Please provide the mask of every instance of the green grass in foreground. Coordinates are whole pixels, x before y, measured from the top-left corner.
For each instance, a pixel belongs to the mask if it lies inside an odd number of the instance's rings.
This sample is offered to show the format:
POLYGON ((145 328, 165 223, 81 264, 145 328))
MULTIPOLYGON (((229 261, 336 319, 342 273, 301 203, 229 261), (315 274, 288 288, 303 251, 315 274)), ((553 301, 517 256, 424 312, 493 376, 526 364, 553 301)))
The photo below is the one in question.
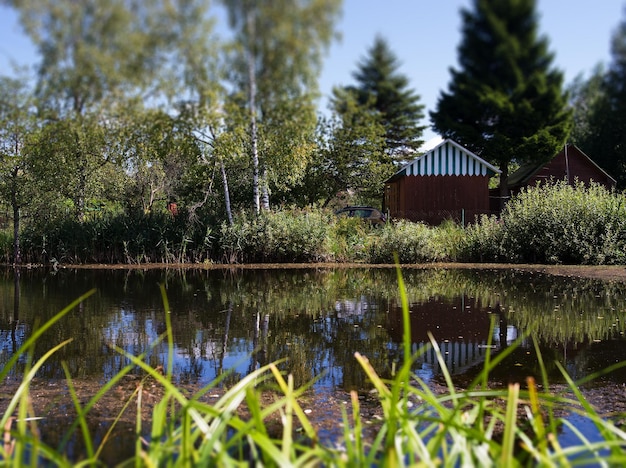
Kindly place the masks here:
MULTIPOLYGON (((626 461, 626 433, 598 415, 578 389, 579 382, 573 382, 561 368, 570 388, 566 396, 550 393, 543 362, 543 382, 539 385, 529 378, 525 390, 517 383, 501 389, 488 388, 489 372, 513 350, 513 346, 495 356, 487 355, 483 371, 465 390, 456 389, 435 341, 431 340, 447 383, 447 393, 436 394, 410 370, 417 355, 411 355, 409 312, 402 275, 397 273, 404 314, 404 361, 391 380, 382 380, 363 355, 354 355, 377 393, 384 417, 373 438, 365 438, 357 393, 353 391, 351 409, 343 411, 344 441, 331 445, 319 440, 315 428, 299 404, 305 388, 294 388, 292 377, 282 375, 274 363, 258 369, 231 387, 217 402, 209 405, 199 399, 219 382, 213 382, 193 396, 186 397, 172 381, 173 341, 168 301, 162 288, 167 330, 163 337, 169 345, 168 361, 163 372, 147 364, 143 355, 135 356, 118 349, 130 362, 88 402, 82 405, 73 389, 71 377, 66 369, 67 379, 78 416, 58 447, 46 446, 38 436, 37 421, 29 403, 29 383, 46 359, 68 342, 60 343, 27 368, 21 384, 0 420, 3 436, 0 446, 0 463, 5 466, 102 466, 101 452, 122 414, 131 404, 137 407, 135 455, 122 466, 247 466, 251 463, 262 466, 518 466, 623 465, 626 461), (87 415, 98 400, 135 367, 139 367, 163 387, 163 396, 153 409, 149 426, 141 419, 142 393, 140 386, 112 425, 107 436, 97 446, 88 430, 87 415), (591 442, 565 419, 556 415, 564 409, 578 413, 593 423, 602 437, 601 442, 591 442), (63 454, 67 441, 78 433, 85 441, 86 455, 81 461, 69 460, 63 454), (559 445, 557 435, 561 425, 568 425, 579 443, 565 448, 559 445), (262 406, 260 392, 270 385, 278 395, 270 405, 262 406), (281 429, 278 434, 268 429, 269 417, 280 415, 281 429), (247 417, 238 411, 244 404, 247 408, 247 417), (296 426, 303 428, 296 438, 294 430, 296 426)), ((92 293, 78 299, 33 333, 0 373, 2 382, 21 356, 30 356, 38 337, 92 293)))

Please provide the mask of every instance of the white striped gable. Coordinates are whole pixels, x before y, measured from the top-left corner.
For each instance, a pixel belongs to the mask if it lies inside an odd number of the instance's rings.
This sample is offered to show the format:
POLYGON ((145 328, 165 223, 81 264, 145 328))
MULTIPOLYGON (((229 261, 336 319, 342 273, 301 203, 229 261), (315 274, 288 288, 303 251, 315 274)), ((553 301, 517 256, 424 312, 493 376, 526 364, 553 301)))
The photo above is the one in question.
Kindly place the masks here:
POLYGON ((452 140, 447 139, 410 163, 406 164, 397 174, 420 176, 456 175, 457 176, 482 176, 499 174, 501 171, 478 156, 452 140))

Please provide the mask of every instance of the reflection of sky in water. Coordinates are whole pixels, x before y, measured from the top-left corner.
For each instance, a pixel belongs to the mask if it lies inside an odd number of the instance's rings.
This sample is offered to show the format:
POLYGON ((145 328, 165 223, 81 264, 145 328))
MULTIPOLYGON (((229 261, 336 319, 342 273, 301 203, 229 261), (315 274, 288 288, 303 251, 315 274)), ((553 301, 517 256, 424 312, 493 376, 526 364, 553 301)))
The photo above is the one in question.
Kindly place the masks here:
MULTIPOLYGON (((368 357, 374 368, 387 378, 402 359, 403 319, 398 300, 396 272, 352 270, 313 273, 306 271, 248 272, 230 276, 205 272, 190 273, 182 280, 167 278, 174 342, 173 373, 176 380, 204 385, 230 369, 235 379, 267 363, 287 357, 283 370, 294 373, 300 385, 319 377, 314 387, 319 391, 367 387, 367 382, 353 355, 357 351, 368 357)), ((547 360, 559 360, 576 379, 607 366, 617 359, 626 359, 626 346, 611 337, 624 335, 626 320, 625 292, 614 285, 580 283, 537 276, 482 272, 426 271, 408 273, 412 351, 419 354, 412 371, 427 384, 441 374, 441 365, 429 343, 429 332, 433 334, 447 369, 454 375, 481 366, 488 351, 495 354, 511 344, 536 322, 540 323, 532 334, 546 342, 547 360), (577 333, 585 339, 571 339, 572 333, 577 333), (495 329, 489 333, 492 317, 495 329)), ((30 334, 35 322, 56 313, 80 292, 95 286, 101 291, 82 308, 64 318, 63 325, 50 330, 40 349, 49 348, 69 337, 75 338, 58 357, 67 361, 79 377, 110 378, 129 362, 108 347, 114 344, 133 354, 147 353, 146 361, 154 366, 167 364, 167 340, 149 348, 166 329, 157 285, 163 282, 163 272, 111 272, 101 281, 96 271, 76 274, 61 271, 54 277, 22 277, 22 302, 16 315, 13 309, 13 279, 0 277, 0 367, 30 334)), ((525 339, 520 371, 525 372, 533 366, 532 341, 525 339)), ((62 378, 58 363, 53 360, 41 370, 44 378, 62 378)))

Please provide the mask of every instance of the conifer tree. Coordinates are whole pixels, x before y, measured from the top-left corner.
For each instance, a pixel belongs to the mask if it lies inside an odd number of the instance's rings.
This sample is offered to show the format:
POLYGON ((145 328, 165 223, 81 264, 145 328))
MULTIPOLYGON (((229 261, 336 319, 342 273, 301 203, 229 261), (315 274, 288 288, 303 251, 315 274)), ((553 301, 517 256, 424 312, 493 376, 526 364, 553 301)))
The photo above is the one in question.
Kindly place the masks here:
POLYGON ((419 125, 424 116, 424 107, 420 102, 420 96, 409 87, 409 81, 407 77, 398 71, 400 64, 398 59, 384 38, 377 36, 372 47, 368 51, 367 56, 362 59, 353 75, 357 82, 356 86, 346 88, 355 93, 359 104, 363 106, 372 106, 380 115, 380 121, 385 129, 385 152, 391 160, 399 160, 416 151, 423 143, 422 136, 425 126, 419 125))
MULTIPOLYGON (((612 59, 608 71, 604 74, 600 88, 589 112, 587 130, 578 143, 581 149, 612 176, 617 180, 618 188, 626 188, 626 135, 623 128, 623 123, 626 118, 626 19, 624 19, 612 37, 611 48, 612 59)), ((592 78, 588 87, 593 85, 592 78)))
POLYGON ((547 39, 538 36, 538 24, 535 0, 474 0, 472 10, 462 9, 462 41, 458 50, 460 69, 451 69, 452 78, 447 92, 441 92, 435 111, 430 113, 433 126, 444 138, 452 138, 486 160, 498 166, 501 171, 500 192, 503 202, 509 192, 506 183, 509 163, 548 160, 565 143, 571 124, 571 112, 566 106, 566 94, 562 89, 563 73, 551 67, 553 57, 549 51, 547 39))

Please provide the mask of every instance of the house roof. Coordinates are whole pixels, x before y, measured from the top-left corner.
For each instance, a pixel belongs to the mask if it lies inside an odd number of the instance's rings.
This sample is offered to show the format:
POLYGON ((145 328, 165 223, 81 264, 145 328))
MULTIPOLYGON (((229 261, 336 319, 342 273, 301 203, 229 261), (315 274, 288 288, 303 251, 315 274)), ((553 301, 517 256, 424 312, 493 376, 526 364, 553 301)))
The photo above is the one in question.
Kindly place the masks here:
POLYGON ((525 184, 534 176, 538 173, 551 161, 562 153, 565 149, 569 150, 573 150, 583 157, 601 173, 615 184, 616 183, 615 179, 608 174, 580 149, 574 145, 568 144, 561 151, 548 161, 537 163, 526 163, 522 165, 507 178, 507 185, 510 187, 520 186, 525 184))
POLYGON ((501 171, 492 165, 454 141, 450 139, 447 139, 442 141, 437 145, 412 161, 406 164, 386 181, 390 182, 404 176, 442 176, 446 175, 467 176, 482 176, 499 174, 501 171))

